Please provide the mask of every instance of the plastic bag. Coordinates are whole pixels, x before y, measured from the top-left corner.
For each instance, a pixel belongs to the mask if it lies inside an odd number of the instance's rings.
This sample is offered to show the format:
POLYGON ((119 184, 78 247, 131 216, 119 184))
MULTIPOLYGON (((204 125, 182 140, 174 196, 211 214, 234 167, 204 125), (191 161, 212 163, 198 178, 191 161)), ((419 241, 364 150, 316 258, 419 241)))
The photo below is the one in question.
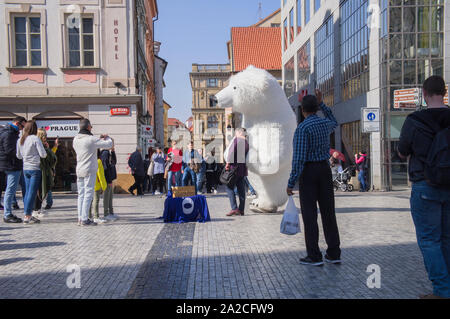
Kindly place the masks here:
POLYGON ((282 234, 289 235, 294 235, 300 232, 301 232, 299 220, 299 210, 295 205, 294 200, 292 196, 289 196, 288 202, 282 219, 280 227, 280 231, 282 234))

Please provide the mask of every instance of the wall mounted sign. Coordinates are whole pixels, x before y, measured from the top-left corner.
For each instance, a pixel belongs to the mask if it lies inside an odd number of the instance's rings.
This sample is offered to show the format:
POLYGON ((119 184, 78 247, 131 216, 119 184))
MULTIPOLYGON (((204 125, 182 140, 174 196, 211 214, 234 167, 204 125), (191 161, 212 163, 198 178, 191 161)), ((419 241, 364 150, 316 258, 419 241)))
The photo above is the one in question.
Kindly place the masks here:
POLYGON ((141 133, 142 137, 147 138, 152 138, 153 136, 153 126, 149 125, 142 125, 141 128, 141 133))
POLYGON ((80 120, 37 120, 36 123, 38 128, 43 128, 46 130, 48 138, 57 138, 55 137, 70 138, 75 137, 79 131, 79 124, 80 120))
POLYGON ((131 111, 130 112, 130 107, 124 106, 110 107, 110 115, 113 116, 126 116, 130 115, 131 111))
POLYGON ((394 93, 394 108, 398 109, 399 108, 412 108, 414 109, 421 104, 422 98, 422 90, 419 88, 410 88, 408 89, 403 89, 395 90, 394 93))
POLYGON ((361 121, 363 125, 362 126, 362 133, 379 132, 380 130, 380 109, 378 108, 362 108, 361 111, 362 118, 361 121))

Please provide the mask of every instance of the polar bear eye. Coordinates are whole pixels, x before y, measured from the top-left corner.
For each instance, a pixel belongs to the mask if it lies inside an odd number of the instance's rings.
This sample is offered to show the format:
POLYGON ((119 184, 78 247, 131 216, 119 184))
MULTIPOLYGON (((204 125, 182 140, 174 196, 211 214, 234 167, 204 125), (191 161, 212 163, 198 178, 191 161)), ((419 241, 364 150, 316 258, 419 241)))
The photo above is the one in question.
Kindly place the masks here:
POLYGON ((236 86, 232 89, 236 90, 238 88, 236 86))

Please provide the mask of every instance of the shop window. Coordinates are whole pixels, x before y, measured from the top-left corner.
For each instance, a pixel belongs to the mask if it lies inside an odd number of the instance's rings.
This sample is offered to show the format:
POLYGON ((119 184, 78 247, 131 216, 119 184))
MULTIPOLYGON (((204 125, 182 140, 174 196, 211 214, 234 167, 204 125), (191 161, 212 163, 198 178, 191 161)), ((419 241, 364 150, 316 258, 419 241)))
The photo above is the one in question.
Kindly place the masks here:
POLYGON ((390 136, 392 139, 396 139, 400 138, 400 136, 401 130, 406 119, 406 116, 404 115, 392 115, 390 121, 390 136))
POLYGON ((81 18, 79 22, 74 20, 72 22, 67 16, 66 25, 67 54, 68 62, 68 67, 93 67, 95 64, 95 56, 94 33, 94 17, 86 16, 81 18))
POLYGON ((293 57, 285 64, 284 69, 284 90, 287 97, 294 95, 295 89, 294 66, 294 57, 293 57))
POLYGON ((12 15, 13 41, 14 55, 13 57, 15 67, 35 67, 42 66, 41 19, 39 15, 31 14, 33 15, 12 15))
POLYGON ((310 83, 311 67, 311 47, 309 39, 299 50, 297 54, 297 60, 298 82, 298 87, 299 89, 306 86, 310 83))
POLYGON ((354 154, 357 154, 362 151, 370 152, 370 134, 365 133, 361 133, 360 121, 345 123, 341 125, 341 129, 342 149, 345 150, 348 159, 350 159, 350 162, 354 162, 354 154))

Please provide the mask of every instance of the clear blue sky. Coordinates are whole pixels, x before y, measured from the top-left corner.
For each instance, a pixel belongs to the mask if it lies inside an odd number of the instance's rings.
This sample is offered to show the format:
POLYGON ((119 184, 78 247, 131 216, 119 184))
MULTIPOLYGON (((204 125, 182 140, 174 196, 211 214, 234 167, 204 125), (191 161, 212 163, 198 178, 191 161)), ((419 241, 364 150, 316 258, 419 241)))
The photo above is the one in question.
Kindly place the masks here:
POLYGON ((229 62, 227 53, 226 44, 230 39, 230 31, 232 27, 250 26, 258 21, 258 12, 259 2, 262 6, 262 18, 266 17, 281 6, 281 0, 157 0, 159 12, 159 20, 155 22, 155 40, 161 42, 161 49, 159 56, 169 63, 164 77, 166 85, 164 92, 164 98, 172 107, 169 113, 169 117, 174 117, 184 122, 191 115, 192 99, 192 93, 189 78, 189 73, 192 68, 192 63, 213 63, 223 64, 229 62))

